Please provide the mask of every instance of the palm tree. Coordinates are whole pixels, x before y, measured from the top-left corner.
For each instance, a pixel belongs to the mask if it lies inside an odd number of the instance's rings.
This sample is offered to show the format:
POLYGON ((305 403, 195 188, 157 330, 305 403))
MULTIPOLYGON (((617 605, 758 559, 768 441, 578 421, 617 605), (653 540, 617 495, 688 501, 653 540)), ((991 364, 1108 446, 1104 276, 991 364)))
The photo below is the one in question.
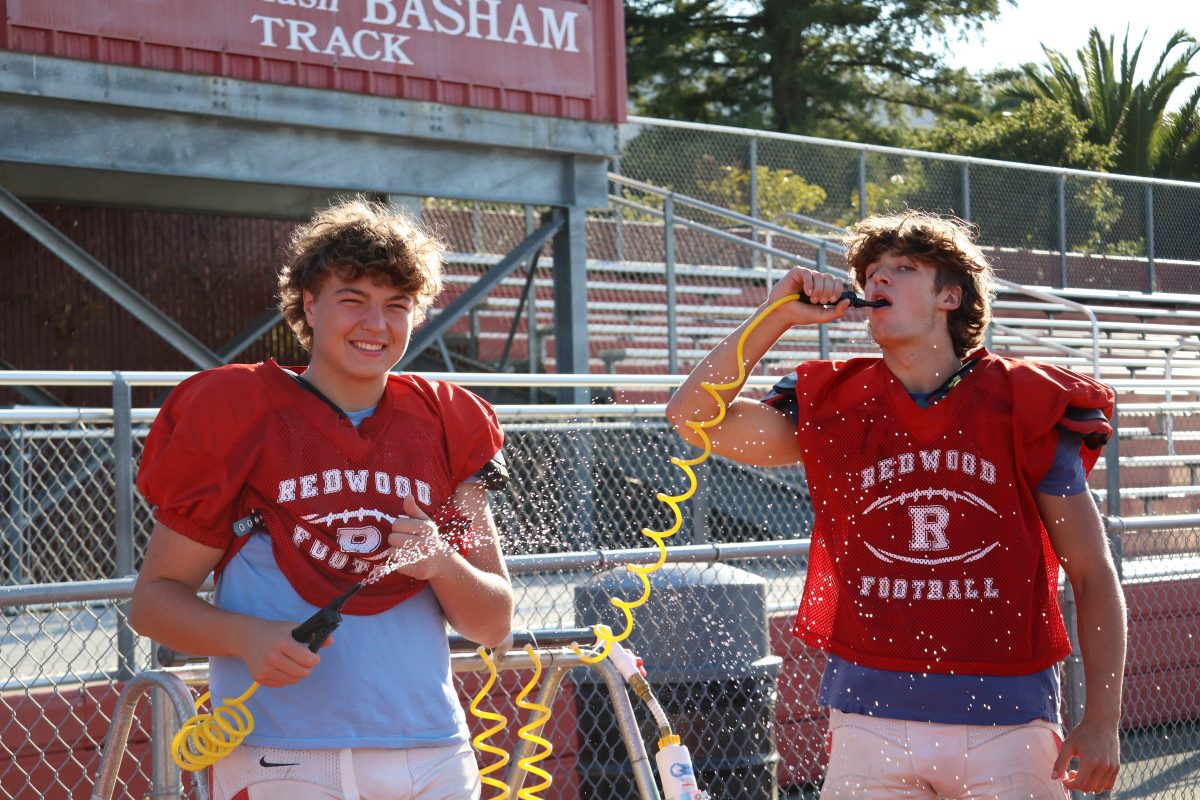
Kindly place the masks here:
POLYGON ((1173 94, 1185 82, 1198 74, 1191 70, 1192 61, 1200 54, 1200 43, 1183 29, 1175 32, 1160 55, 1148 80, 1140 82, 1133 81, 1146 34, 1130 52, 1128 30, 1124 38, 1118 63, 1113 36, 1105 40, 1097 28, 1091 28, 1087 45, 1076 53, 1081 71, 1077 72, 1065 54, 1043 46, 1047 61, 1044 65, 1023 64, 1019 76, 999 91, 999 108, 1011 107, 1039 98, 1050 98, 1070 108, 1076 117, 1088 124, 1088 139, 1099 145, 1117 144, 1117 155, 1112 171, 1129 174, 1200 179, 1200 89, 1175 112, 1167 111, 1173 94), (1182 46, 1182 52, 1173 58, 1172 53, 1182 46))
POLYGON ((1200 179, 1200 86, 1178 110, 1167 114, 1158 142, 1158 159, 1154 176, 1187 179, 1200 179))

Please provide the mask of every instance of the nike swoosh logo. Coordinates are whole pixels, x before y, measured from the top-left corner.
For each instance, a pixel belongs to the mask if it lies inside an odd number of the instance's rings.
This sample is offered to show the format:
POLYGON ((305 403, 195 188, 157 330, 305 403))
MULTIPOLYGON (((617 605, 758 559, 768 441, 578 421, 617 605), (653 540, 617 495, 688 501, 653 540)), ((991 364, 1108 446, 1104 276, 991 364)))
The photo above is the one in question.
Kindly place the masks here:
POLYGON ((286 762, 288 763, 274 763, 266 760, 265 756, 259 758, 259 765, 265 768, 292 766, 299 766, 298 762, 294 763, 286 762))

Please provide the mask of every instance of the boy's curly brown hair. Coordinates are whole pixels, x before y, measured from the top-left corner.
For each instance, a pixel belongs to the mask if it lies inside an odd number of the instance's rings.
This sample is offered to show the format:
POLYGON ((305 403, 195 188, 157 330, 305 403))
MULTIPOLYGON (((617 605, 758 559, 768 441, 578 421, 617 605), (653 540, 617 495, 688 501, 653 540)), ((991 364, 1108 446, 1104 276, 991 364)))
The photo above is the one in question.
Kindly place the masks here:
POLYGON ((980 345, 991 318, 991 303, 994 296, 994 275, 992 267, 975 242, 973 226, 964 220, 916 211, 902 213, 869 217, 854 225, 844 241, 848 248, 847 263, 856 288, 863 289, 867 267, 888 252, 893 251, 937 268, 935 288, 939 291, 946 286, 959 286, 962 290, 961 304, 949 314, 948 325, 955 352, 960 359, 980 345))
POLYGON ((312 333, 304 314, 303 293, 306 289, 316 295, 328 274, 335 273, 345 281, 355 281, 365 275, 414 296, 416 302, 413 313, 414 324, 419 323, 442 288, 442 263, 445 247, 407 214, 397 208, 358 195, 317 213, 311 220, 297 228, 290 238, 286 260, 278 274, 278 308, 304 348, 311 349, 312 333))

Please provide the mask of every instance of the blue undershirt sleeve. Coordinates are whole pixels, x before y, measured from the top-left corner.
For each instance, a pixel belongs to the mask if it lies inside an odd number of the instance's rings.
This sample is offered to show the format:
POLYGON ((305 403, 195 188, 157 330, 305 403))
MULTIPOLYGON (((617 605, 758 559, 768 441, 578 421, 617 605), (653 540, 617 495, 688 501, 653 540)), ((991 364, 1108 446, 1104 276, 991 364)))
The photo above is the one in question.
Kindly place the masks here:
POLYGON ((1081 445, 1081 436, 1073 432, 1058 428, 1059 437, 1053 463, 1036 488, 1038 492, 1066 497, 1080 494, 1088 489, 1080 451, 1081 445))

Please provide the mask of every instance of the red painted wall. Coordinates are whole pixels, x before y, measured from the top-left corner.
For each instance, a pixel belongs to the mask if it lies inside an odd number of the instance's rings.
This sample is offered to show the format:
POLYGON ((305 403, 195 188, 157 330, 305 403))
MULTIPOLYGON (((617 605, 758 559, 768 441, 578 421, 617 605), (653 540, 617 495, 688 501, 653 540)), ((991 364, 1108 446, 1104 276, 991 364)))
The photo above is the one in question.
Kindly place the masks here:
POLYGON ((475 107, 596 121, 623 122, 626 102, 623 7, 620 0, 211 0, 201 5, 161 0, 0 0, 0 48, 76 59, 475 107))

